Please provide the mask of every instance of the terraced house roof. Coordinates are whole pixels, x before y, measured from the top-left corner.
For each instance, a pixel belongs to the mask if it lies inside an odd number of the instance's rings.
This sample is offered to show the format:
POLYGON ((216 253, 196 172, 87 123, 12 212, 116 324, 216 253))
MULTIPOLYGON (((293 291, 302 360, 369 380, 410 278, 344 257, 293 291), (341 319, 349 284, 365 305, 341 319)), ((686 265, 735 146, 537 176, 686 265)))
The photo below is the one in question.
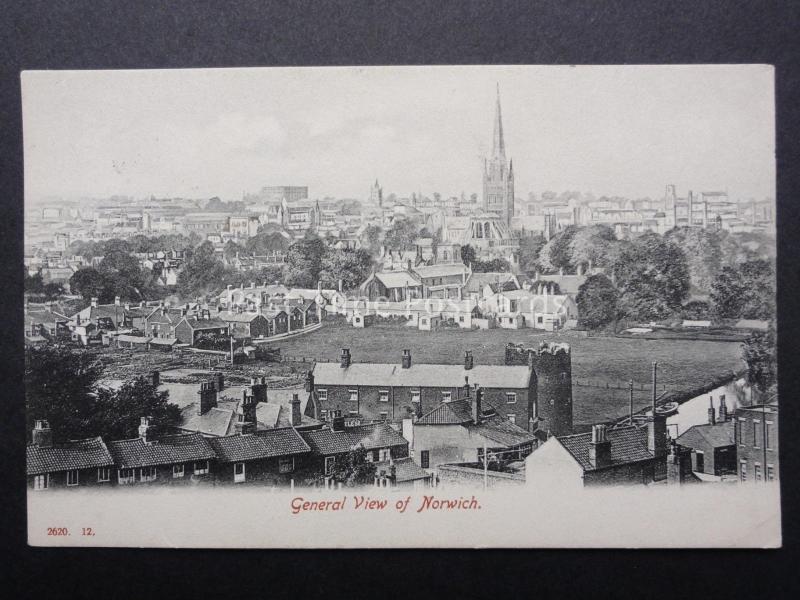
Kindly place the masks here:
MULTIPOLYGON (((611 442, 611 464, 606 468, 653 459, 653 455, 647 448, 647 430, 634 427, 624 427, 617 429, 611 429, 606 432, 607 440, 611 442)), ((586 433, 557 437, 559 441, 585 471, 592 471, 597 470, 589 460, 589 447, 591 443, 591 432, 586 433)))
POLYGON ((26 457, 26 470, 28 475, 33 475, 79 469, 110 466, 114 464, 114 459, 100 436, 81 440, 70 441, 53 447, 43 447, 33 444, 27 446, 26 457))
POLYGON ((218 458, 222 462, 237 462, 302 454, 310 452, 310 447, 294 429, 289 428, 259 431, 252 434, 230 436, 211 439, 210 443, 218 458))
POLYGON ((208 441, 198 433, 166 436, 151 442, 146 442, 140 438, 109 442, 109 447, 115 462, 119 468, 130 468, 174 464, 198 460, 205 460, 215 458, 215 453, 208 441))
POLYGON ((347 427, 342 431, 334 431, 329 428, 308 431, 300 433, 313 452, 323 455, 330 455, 346 453, 359 446, 363 446, 367 450, 384 448, 401 445, 407 445, 407 441, 398 433, 387 424, 383 423, 347 427))

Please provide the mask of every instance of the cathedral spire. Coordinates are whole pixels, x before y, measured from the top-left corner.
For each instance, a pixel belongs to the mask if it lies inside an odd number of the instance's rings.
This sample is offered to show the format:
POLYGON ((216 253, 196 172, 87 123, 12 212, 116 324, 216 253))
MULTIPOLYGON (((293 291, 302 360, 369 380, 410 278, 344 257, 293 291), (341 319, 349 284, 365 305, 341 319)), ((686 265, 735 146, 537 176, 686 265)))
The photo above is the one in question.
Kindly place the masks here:
POLYGON ((502 123, 500 99, 499 84, 498 82, 497 87, 496 112, 494 125, 493 146, 493 152, 492 156, 495 158, 500 157, 505 158, 505 149, 502 123))

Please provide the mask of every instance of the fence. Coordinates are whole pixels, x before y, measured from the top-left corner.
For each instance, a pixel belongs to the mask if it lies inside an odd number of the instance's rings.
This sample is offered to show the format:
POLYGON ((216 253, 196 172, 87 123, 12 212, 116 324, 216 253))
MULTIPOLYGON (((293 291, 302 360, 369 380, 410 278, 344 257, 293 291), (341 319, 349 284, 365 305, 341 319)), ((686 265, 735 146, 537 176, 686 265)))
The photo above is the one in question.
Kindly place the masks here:
MULTIPOLYGON (((573 386, 623 390, 630 390, 630 382, 618 382, 572 378, 573 386)), ((634 391, 643 391, 652 389, 652 385, 648 383, 634 383, 633 387, 634 391)), ((667 385, 662 383, 656 386, 657 390, 663 392, 667 391, 667 385)))

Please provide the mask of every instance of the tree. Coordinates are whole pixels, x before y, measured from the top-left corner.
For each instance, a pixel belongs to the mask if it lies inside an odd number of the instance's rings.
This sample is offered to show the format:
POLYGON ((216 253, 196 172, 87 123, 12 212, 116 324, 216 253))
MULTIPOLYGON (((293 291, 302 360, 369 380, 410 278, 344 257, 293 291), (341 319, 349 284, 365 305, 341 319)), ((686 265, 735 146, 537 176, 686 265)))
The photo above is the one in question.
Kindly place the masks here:
MULTIPOLYGON (((577 229, 568 245, 569 264, 576 266, 583 264, 590 264, 594 266, 607 267, 614 263, 608 263, 611 247, 618 243, 613 229, 607 225, 593 225, 577 229)), ((560 241, 555 253, 561 252, 561 245, 560 241)))
POLYGON ((24 278, 24 292, 30 294, 42 294, 44 291, 44 286, 41 272, 31 275, 30 276, 26 268, 24 278))
POLYGON ((694 300, 687 303, 683 306, 683 318, 695 320, 707 319, 711 311, 710 303, 700 300, 694 300))
POLYGON ((274 231, 265 231, 260 227, 258 233, 245 242, 245 249, 247 253, 256 256, 264 256, 278 251, 285 252, 289 247, 289 242, 280 232, 274 231))
POLYGON ((179 273, 177 284, 179 292, 185 297, 192 297, 204 294, 217 288, 223 280, 226 272, 224 265, 215 255, 214 248, 210 242, 206 241, 195 249, 186 260, 183 270, 179 273))
POLYGON ((76 271, 70 278, 70 288, 72 292, 76 292, 88 301, 92 298, 99 298, 105 294, 106 279, 98 270, 92 267, 85 267, 76 271))
POLYGON ((229 351, 231 342, 228 335, 212 332, 203 332, 198 334, 195 340, 195 347, 205 350, 225 351, 229 351))
POLYGON ((391 228, 386 233, 384 241, 388 248, 394 250, 406 250, 411 248, 415 241, 419 236, 416 225, 411 220, 402 218, 393 220, 391 228))
POLYGON ((496 258, 488 261, 474 261, 472 264, 472 268, 473 272, 510 272, 510 264, 505 260, 500 258, 496 258))
POLYGON ((53 282, 44 285, 43 292, 46 301, 50 301, 54 300, 64 294, 64 290, 61 284, 53 282))
POLYGON ((322 259, 328 250, 324 242, 318 236, 308 234, 302 239, 297 241, 289 247, 286 257, 286 268, 285 277, 287 285, 302 287, 312 287, 316 285, 322 265, 322 259))
POLYGON ((97 405, 92 429, 105 438, 113 440, 133 438, 137 436, 141 417, 151 417, 151 429, 147 435, 158 436, 169 432, 181 423, 181 410, 177 405, 169 402, 169 392, 156 389, 150 380, 144 377, 139 377, 124 383, 118 390, 99 389, 97 396, 97 405))
POLYGON ((747 365, 749 382, 753 387, 755 392, 762 397, 760 401, 764 401, 763 396, 777 384, 777 365, 775 331, 774 326, 770 326, 768 331, 754 334, 742 344, 742 356, 747 365))
POLYGON ((101 372, 90 355, 57 346, 45 346, 38 348, 26 348, 25 353, 25 367, 24 376, 26 408, 27 431, 31 431, 35 420, 46 419, 53 430, 55 438, 60 440, 77 439, 98 435, 92 428, 96 405, 94 393, 101 372))
POLYGON ((546 241, 541 233, 528 236, 524 236, 520 238, 519 261, 520 267, 523 272, 531 273, 537 270, 539 266, 539 260, 540 254, 546 243, 546 241))
POLYGON ((756 259, 741 264, 737 267, 724 266, 711 285, 711 299, 715 314, 720 318, 743 319, 769 319, 775 316, 775 280, 774 269, 770 260, 756 259))
POLYGON ((682 249, 651 231, 638 237, 623 248, 613 268, 613 272, 620 295, 620 308, 622 313, 633 319, 652 320, 665 318, 680 308, 689 291, 689 275, 685 256, 682 249))
POLYGON ((381 244, 382 229, 376 225, 370 224, 365 227, 359 238, 362 247, 375 256, 379 253, 381 244))
POLYGON ((571 249, 571 243, 578 230, 578 226, 570 225, 553 237, 547 243, 541 250, 539 257, 539 266, 546 272, 553 272, 562 269, 569 271, 573 269, 571 249))
POLYGON ((223 255, 226 260, 231 260, 240 255, 245 255, 246 251, 244 247, 232 240, 228 240, 228 241, 223 248, 223 255))
POLYGON ((713 281, 722 268, 722 256, 720 240, 720 236, 718 232, 696 227, 682 227, 672 229, 665 234, 664 238, 682 248, 687 258, 687 264, 689 271, 691 284, 694 289, 703 294, 710 292, 713 281))
POLYGON ((336 285, 340 279, 345 289, 353 289, 359 286, 368 276, 372 267, 372 258, 366 250, 362 249, 355 250, 351 249, 330 249, 321 262, 320 280, 336 285))
POLYGON ((367 460, 367 451, 362 444, 346 454, 337 458, 334 464, 332 476, 334 481, 342 484, 348 487, 353 487, 373 483, 376 471, 376 465, 372 462, 367 460))
POLYGON ((578 322, 580 326, 590 329, 597 329, 617 319, 617 305, 619 297, 618 291, 610 280, 603 274, 589 276, 579 289, 576 299, 579 315, 578 322))
POLYGON ((473 264, 476 260, 476 253, 475 248, 468 244, 461 247, 460 252, 461 259, 464 264, 469 265, 473 264))

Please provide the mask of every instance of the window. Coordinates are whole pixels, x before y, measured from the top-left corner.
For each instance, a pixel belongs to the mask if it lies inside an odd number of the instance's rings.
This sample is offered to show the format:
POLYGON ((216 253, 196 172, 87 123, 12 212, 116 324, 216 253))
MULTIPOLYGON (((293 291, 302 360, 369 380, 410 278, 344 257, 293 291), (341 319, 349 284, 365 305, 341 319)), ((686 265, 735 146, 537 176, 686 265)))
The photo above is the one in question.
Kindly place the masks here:
POLYGON ((358 396, 358 390, 349 390, 349 400, 353 402, 358 402, 359 397, 358 396))
POLYGON ((768 464, 766 468, 766 475, 767 481, 774 481, 775 477, 774 470, 774 465, 770 464, 768 464))
POLYGON ((760 439, 759 432, 761 420, 754 419, 752 423, 752 432, 753 448, 759 448, 759 443, 760 439))
POLYGON ((110 482, 110 467, 98 467, 98 475, 97 482, 110 482))
POLYGON ((201 461, 199 462, 195 462, 193 466, 194 466, 194 475, 204 475, 208 474, 209 470, 209 465, 208 461, 201 461))
POLYGON ((411 392, 411 401, 414 402, 419 403, 420 401, 420 390, 418 389, 412 389, 411 392))
POLYGON ((326 420, 328 415, 328 411, 324 409, 320 410, 320 417, 322 421, 326 420))
POLYGON ((335 457, 330 456, 325 458, 324 467, 324 472, 326 476, 332 474, 335 463, 335 457))
POLYGON ((459 318, 459 322, 462 323, 464 323, 465 319, 464 316, 460 316, 459 318))
POLYGON ((420 451, 420 466, 423 468, 429 468, 430 462, 430 451, 426 450, 420 451))
POLYGON ((391 459, 391 449, 389 448, 384 448, 379 450, 379 460, 382 461, 387 461, 391 459))
POLYGON ((747 462, 743 460, 743 461, 740 462, 740 478, 741 482, 746 482, 747 480, 747 462))
POLYGON ((184 467, 183 463, 178 465, 173 465, 172 473, 172 477, 175 478, 183 478, 184 476, 184 467))
POLYGON ((239 462, 234 464, 234 483, 240 483, 245 481, 245 462, 239 462))
POLYGON ((245 422, 245 418, 243 413, 239 413, 238 415, 237 413, 237 422, 239 423, 243 423, 245 422))
POLYGON ((516 422, 516 415, 513 413, 508 413, 507 416, 508 421, 515 425, 516 422))
POLYGON ((43 474, 41 475, 36 475, 34 478, 34 490, 43 490, 48 489, 49 483, 49 474, 43 474))
POLYGON ((294 461, 294 457, 285 457, 279 459, 279 473, 290 473, 294 471, 295 466, 294 461))
POLYGON ((384 411, 382 412, 380 412, 380 419, 386 421, 384 420, 388 420, 388 412, 384 411))
POLYGON ((517 400, 516 393, 506 393, 506 400, 507 404, 515 404, 517 400))
POLYGON ((451 401, 452 393, 449 391, 443 391, 442 394, 442 401, 445 402, 449 402, 451 401))
POLYGON ((772 440, 771 431, 773 422, 767 420, 765 424, 764 437, 765 437, 764 442, 765 447, 770 450, 773 449, 772 444, 772 440))
POLYGON ((538 316, 537 318, 537 322, 538 324, 542 324, 543 322, 543 318, 542 316, 538 316))
POLYGON ((118 469, 118 483, 122 485, 135 483, 135 473, 133 469, 130 468, 118 469))
POLYGON ((157 476, 157 471, 155 466, 151 466, 149 467, 144 467, 140 469, 140 481, 145 482, 154 481, 157 476))
POLYGON ((320 401, 327 401, 328 398, 327 393, 328 393, 327 389, 317 389, 316 392, 317 392, 317 396, 320 401))
POLYGON ((704 472, 704 452, 700 451, 696 451, 696 458, 695 471, 700 472, 704 472))
POLYGON ((389 391, 387 390, 380 390, 379 393, 379 401, 384 402, 388 402, 389 400, 389 391))
POLYGON ((349 410, 348 413, 351 416, 358 416, 359 414, 357 410, 349 410))
POLYGON ((67 471, 66 482, 67 486, 77 486, 79 482, 79 470, 71 470, 67 471))
POLYGON ((745 446, 744 431, 744 426, 746 422, 744 418, 739 418, 738 424, 738 440, 740 446, 745 446))
POLYGON ((754 468, 754 480, 758 482, 763 480, 762 479, 762 471, 761 464, 759 463, 755 463, 754 468))

